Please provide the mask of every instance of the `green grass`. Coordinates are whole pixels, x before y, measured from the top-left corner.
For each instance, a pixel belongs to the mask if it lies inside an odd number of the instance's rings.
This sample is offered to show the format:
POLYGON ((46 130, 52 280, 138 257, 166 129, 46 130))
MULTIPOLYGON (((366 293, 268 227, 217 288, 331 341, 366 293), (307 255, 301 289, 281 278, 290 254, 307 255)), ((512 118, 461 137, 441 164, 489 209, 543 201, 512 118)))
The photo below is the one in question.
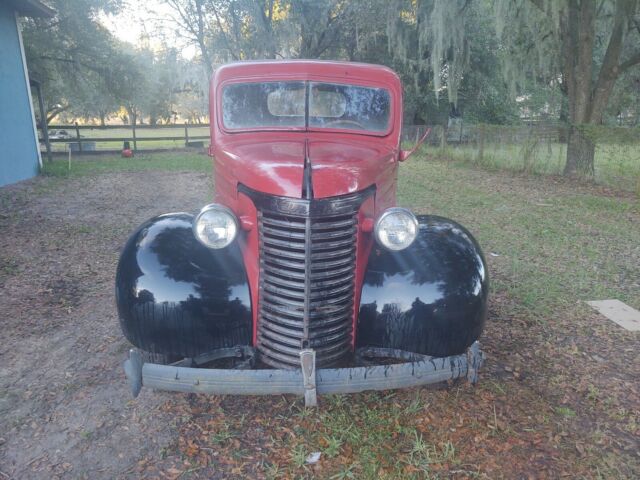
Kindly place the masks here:
POLYGON ((572 418, 576 416, 576 415, 575 411, 570 408, 566 407, 558 407, 557 406, 556 411, 557 414, 563 416, 561 417, 572 418))
MULTIPOLYGON (((602 196, 584 189, 545 189, 543 177, 526 177, 518 182, 523 188, 513 188, 508 177, 499 177, 466 163, 434 160, 423 153, 415 156, 400 168, 398 201, 420 213, 434 213, 456 219, 470 228, 498 270, 492 281, 494 291, 503 292, 513 296, 520 308, 546 316, 551 310, 583 300, 615 297, 640 309, 640 291, 628 280, 640 277, 640 261, 637 242, 640 237, 640 225, 628 219, 640 213, 639 201, 635 199, 602 196), (503 182, 494 182, 493 178, 503 178, 503 182)), ((151 170, 211 172, 212 160, 206 155, 188 152, 168 152, 149 154, 139 154, 129 159, 114 155, 94 157, 74 157, 69 171, 67 161, 58 159, 51 163, 45 162, 44 175, 60 177, 71 177, 113 172, 131 172, 151 170)))
MULTIPOLYGON (((523 142, 522 144, 508 143, 486 143, 482 159, 478 159, 478 145, 449 146, 444 149, 431 146, 423 147, 423 151, 429 155, 444 159, 451 159, 478 165, 488 169, 501 170, 510 170, 543 175, 557 175, 562 174, 566 159, 566 144, 541 142, 535 144, 523 142)), ((597 145, 595 159, 595 181, 600 184, 617 189, 640 192, 640 144, 603 144, 597 145)))
POLYGON ((433 442, 413 423, 416 415, 415 404, 419 404, 421 412, 425 408, 424 397, 421 391, 399 399, 393 392, 361 394, 355 403, 352 396, 334 395, 323 397, 323 408, 316 410, 305 409, 299 402, 292 406, 293 412, 276 420, 290 426, 275 430, 292 431, 294 436, 282 437, 289 445, 290 456, 281 473, 286 478, 305 478, 313 472, 305 462, 306 456, 315 451, 320 451, 323 458, 329 458, 336 466, 329 472, 323 472, 320 478, 343 479, 355 478, 370 479, 395 479, 400 478, 415 479, 438 478, 437 472, 444 465, 455 466, 459 463, 454 442, 443 436, 439 441, 433 442))
POLYGON ((509 178, 508 174, 497 175, 477 169, 466 164, 428 160, 423 156, 417 156, 400 169, 399 202, 423 213, 434 213, 456 219, 470 228, 479 241, 497 271, 492 280, 493 290, 511 295, 518 306, 534 314, 549 315, 552 310, 573 305, 579 300, 617 298, 640 309, 640 291, 631 279, 640 278, 640 252, 637 247, 640 236, 640 226, 637 221, 640 210, 638 199, 600 196, 583 188, 544 188, 544 179, 535 177, 509 178))
POLYGON ((44 161, 43 174, 47 176, 64 177, 80 176, 104 173, 123 172, 131 172, 151 170, 166 171, 187 171, 212 172, 212 159, 206 155, 192 152, 172 152, 147 154, 139 152, 133 158, 124 158, 116 154, 110 154, 95 156, 80 156, 72 157, 70 170, 68 159, 56 159, 52 162, 44 161))

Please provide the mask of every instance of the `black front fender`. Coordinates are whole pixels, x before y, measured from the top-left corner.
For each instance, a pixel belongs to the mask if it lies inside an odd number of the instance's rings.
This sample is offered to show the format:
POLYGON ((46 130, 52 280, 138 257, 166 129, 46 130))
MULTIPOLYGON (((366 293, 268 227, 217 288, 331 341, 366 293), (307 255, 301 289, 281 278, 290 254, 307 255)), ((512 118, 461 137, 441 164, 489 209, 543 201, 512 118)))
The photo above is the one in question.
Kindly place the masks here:
POLYGON ((357 327, 357 347, 371 346, 398 349, 439 357, 463 353, 481 334, 487 315, 488 277, 486 263, 479 246, 468 230, 451 220, 435 216, 419 216, 419 235, 411 246, 401 252, 391 252, 376 246, 371 253, 363 285, 357 327))
POLYGON ((221 250, 208 249, 198 242, 192 231, 192 216, 183 212, 156 217, 143 224, 129 239, 122 252, 116 273, 116 298, 121 327, 126 338, 137 347, 150 352, 186 357, 193 357, 220 348, 251 344, 252 334, 252 314, 248 281, 240 250, 236 241, 221 250))

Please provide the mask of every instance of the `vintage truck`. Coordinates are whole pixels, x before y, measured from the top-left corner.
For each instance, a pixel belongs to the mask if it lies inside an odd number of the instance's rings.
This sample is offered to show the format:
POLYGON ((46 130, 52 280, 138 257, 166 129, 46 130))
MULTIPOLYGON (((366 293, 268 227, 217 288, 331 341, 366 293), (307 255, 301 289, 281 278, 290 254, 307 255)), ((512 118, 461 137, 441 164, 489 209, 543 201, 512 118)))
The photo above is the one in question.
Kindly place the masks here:
POLYGON ((481 249, 466 228, 440 216, 418 215, 396 205, 398 165, 413 152, 400 149, 403 111, 401 79, 391 70, 382 66, 355 63, 315 61, 264 61, 228 64, 217 69, 210 84, 210 152, 214 164, 215 198, 197 214, 171 213, 152 218, 137 229, 123 248, 116 275, 117 306, 123 334, 134 345, 124 366, 134 396, 143 386, 176 391, 227 394, 299 393, 313 406, 319 394, 405 387, 464 377, 475 382, 482 357, 478 343, 487 315, 488 273, 481 249))

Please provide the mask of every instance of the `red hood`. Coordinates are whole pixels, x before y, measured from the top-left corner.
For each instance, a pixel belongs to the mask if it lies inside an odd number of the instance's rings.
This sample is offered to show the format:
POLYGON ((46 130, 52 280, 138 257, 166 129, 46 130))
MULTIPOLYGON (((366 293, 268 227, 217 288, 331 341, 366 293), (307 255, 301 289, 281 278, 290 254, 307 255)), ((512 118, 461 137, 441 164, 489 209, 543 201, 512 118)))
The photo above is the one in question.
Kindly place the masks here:
MULTIPOLYGON (((396 158, 397 153, 386 145, 378 142, 364 143, 333 141, 309 140, 309 158, 312 169, 312 177, 314 197, 319 198, 329 197, 357 192, 375 183, 379 188, 395 181, 394 170, 397 164, 396 158)), ((302 194, 302 186, 305 151, 305 138, 298 140, 277 140, 266 142, 257 142, 254 138, 249 142, 235 143, 222 146, 216 155, 221 161, 225 177, 234 179, 252 189, 274 195, 300 198, 302 194)))

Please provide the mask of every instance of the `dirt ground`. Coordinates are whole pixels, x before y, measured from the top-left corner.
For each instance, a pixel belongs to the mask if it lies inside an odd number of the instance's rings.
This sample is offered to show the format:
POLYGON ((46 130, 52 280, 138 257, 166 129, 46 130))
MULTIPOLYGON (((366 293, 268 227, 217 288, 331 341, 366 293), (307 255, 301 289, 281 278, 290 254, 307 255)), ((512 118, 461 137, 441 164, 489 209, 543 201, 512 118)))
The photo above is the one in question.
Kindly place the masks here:
MULTIPOLYGON (((344 465, 333 478, 363 478, 349 470, 358 457, 346 443, 331 456, 331 436, 319 441, 325 458, 331 458, 331 466, 304 466, 305 435, 346 419, 364 430, 391 427, 400 437, 407 425, 429 438, 448 438, 457 451, 434 450, 428 462, 413 441, 404 472, 412 478, 511 478, 606 477, 635 478, 640 474, 638 411, 640 407, 638 337, 626 335, 585 309, 582 323, 560 318, 557 327, 520 318, 508 307, 509 298, 494 296, 485 341, 489 359, 480 385, 474 388, 462 382, 435 389, 417 389, 391 394, 366 394, 326 399, 320 413, 304 413, 300 401, 292 397, 248 398, 183 395, 145 390, 132 400, 121 368, 128 346, 120 333, 114 304, 113 283, 119 250, 131 231, 150 216, 171 211, 197 211, 210 197, 210 176, 203 173, 109 173, 65 180, 40 178, 1 190, 0 202, 0 479, 79 478, 325 478, 344 465), (389 412, 397 412, 388 425, 383 417, 389 412), (430 475, 419 473, 428 463, 430 475)), ((385 458, 376 474, 382 478, 398 476, 385 470, 385 458)), ((493 174, 491 181, 497 185, 514 180, 493 174)))
POLYGON ((143 395, 134 402, 124 382, 121 365, 128 347, 120 333, 114 304, 113 281, 120 248, 133 228, 152 216, 170 211, 196 211, 207 201, 210 177, 204 174, 186 173, 176 175, 148 172, 143 174, 112 174, 71 180, 52 186, 52 179, 41 178, 5 189, 0 214, 2 264, 0 315, 2 322, 0 354, 0 478, 51 478, 55 476, 74 478, 112 478, 130 475, 137 461, 150 454, 156 454, 172 440, 174 420, 170 412, 158 410, 167 400, 168 394, 143 395))

